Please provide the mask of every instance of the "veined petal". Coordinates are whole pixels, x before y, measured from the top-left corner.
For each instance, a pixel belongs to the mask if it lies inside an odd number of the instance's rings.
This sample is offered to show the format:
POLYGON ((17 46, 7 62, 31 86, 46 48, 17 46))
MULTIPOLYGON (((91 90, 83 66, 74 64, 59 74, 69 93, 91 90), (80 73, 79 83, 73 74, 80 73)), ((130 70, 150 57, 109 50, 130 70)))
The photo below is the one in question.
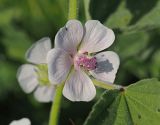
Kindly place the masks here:
POLYGON ((19 120, 15 120, 13 121, 8 125, 31 125, 31 123, 29 119, 27 118, 23 118, 19 120))
POLYGON ((85 27, 85 34, 81 44, 80 47, 79 51, 82 53, 86 52, 91 53, 98 52, 103 50, 109 47, 114 41, 115 37, 114 32, 110 29, 101 24, 99 21, 95 20, 90 20, 86 22, 85 27))
POLYGON ((115 52, 109 51, 105 51, 107 52, 102 52, 96 55, 95 56, 97 60, 97 66, 95 70, 90 71, 91 75, 97 79, 106 83, 113 83, 115 79, 116 74, 119 67, 120 62, 119 57, 115 52))
POLYGON ((81 23, 77 20, 71 20, 67 22, 66 26, 60 29, 56 35, 55 40, 55 46, 56 48, 60 48, 71 54, 75 54, 77 50, 77 48, 82 39, 83 35, 83 27, 81 23))
POLYGON ((32 45, 27 51, 25 56, 26 56, 27 61, 31 62, 32 63, 38 64, 42 63, 46 63, 46 57, 48 52, 51 48, 51 41, 49 37, 45 37, 41 39, 32 45))
POLYGON ((73 63, 71 58, 70 55, 61 49, 57 48, 56 48, 52 49, 52 50, 48 52, 47 59, 48 67, 48 71, 49 79, 52 84, 59 84, 63 82, 66 78, 70 70, 71 66, 73 63))
POLYGON ((24 91, 24 92, 29 93, 33 91, 36 87, 38 85, 38 81, 35 70, 36 67, 33 65, 27 64, 25 64, 21 66, 18 70, 17 74, 17 78, 19 82, 21 87, 24 91))
POLYGON ((48 86, 38 86, 38 87, 34 93, 34 95, 37 100, 37 101, 42 102, 48 102, 53 101, 53 98, 55 94, 55 87, 52 85, 48 86))
POLYGON ((89 77, 81 70, 74 70, 70 75, 70 76, 66 82, 63 90, 63 95, 67 98, 72 101, 88 101, 92 100, 95 96, 96 94, 96 90, 94 85, 89 77))

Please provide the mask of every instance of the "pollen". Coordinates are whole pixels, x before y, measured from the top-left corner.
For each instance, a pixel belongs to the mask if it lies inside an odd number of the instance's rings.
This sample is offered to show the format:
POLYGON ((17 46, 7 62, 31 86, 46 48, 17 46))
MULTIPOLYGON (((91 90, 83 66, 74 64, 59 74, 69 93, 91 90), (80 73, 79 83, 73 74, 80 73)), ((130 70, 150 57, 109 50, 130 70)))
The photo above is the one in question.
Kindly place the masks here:
POLYGON ((97 62, 96 57, 88 57, 85 55, 81 55, 83 56, 79 56, 76 60, 77 65, 82 67, 86 69, 87 70, 94 70, 96 68, 97 62))

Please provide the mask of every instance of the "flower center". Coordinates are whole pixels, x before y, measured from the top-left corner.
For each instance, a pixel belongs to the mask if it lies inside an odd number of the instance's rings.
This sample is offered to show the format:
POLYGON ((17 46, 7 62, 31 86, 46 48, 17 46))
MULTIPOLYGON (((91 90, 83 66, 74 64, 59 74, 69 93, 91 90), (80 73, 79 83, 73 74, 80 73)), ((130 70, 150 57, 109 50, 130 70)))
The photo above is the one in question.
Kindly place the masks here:
POLYGON ((96 67, 97 62, 96 57, 90 57, 86 55, 80 55, 76 56, 76 59, 75 59, 77 67, 78 66, 80 66, 86 69, 87 70, 94 70, 96 67))
POLYGON ((50 83, 48 77, 48 68, 46 64, 38 64, 37 67, 36 71, 38 79, 40 85, 50 85, 50 83))

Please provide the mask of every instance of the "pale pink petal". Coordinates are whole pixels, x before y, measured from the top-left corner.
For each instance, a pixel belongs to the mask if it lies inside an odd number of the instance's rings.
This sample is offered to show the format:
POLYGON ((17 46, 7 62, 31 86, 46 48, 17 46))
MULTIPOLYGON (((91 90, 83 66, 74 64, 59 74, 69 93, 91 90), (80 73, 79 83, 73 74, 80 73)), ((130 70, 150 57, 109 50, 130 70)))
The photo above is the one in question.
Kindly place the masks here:
POLYGON ((83 35, 83 27, 81 23, 77 20, 72 20, 68 21, 66 25, 64 26, 66 27, 61 28, 56 35, 55 40, 55 46, 56 48, 60 48, 68 52, 69 53, 74 55, 76 53, 77 49, 78 46, 82 39, 83 35))
POLYGON ((49 102, 53 101, 53 98, 55 94, 55 87, 52 85, 48 86, 38 86, 38 87, 34 93, 35 99, 36 97, 37 101, 42 102, 49 102))
POLYGON ((29 119, 27 118, 23 118, 19 120, 15 120, 13 121, 8 125, 31 125, 31 123, 29 119))
POLYGON ((63 82, 66 78, 68 74, 72 64, 73 63, 71 58, 69 54, 62 50, 58 48, 55 48, 50 51, 49 52, 47 56, 48 70, 49 76, 49 80, 50 80, 52 84, 59 84, 63 82))
POLYGON ((26 57, 27 61, 31 62, 32 63, 38 64, 42 63, 46 63, 46 57, 48 52, 51 48, 51 42, 50 38, 46 37, 45 37, 41 39, 35 43, 28 49, 26 53, 26 57))
POLYGON ((115 52, 109 51, 105 51, 107 52, 102 52, 96 55, 95 56, 97 60, 97 68, 95 70, 91 71, 90 70, 91 75, 97 79, 98 80, 102 81, 106 83, 113 83, 115 79, 117 71, 119 67, 120 62, 119 57, 115 52))
POLYGON ((72 101, 90 101, 95 97, 96 91, 95 87, 92 82, 90 78, 81 70, 74 70, 70 75, 65 84, 63 91, 63 95, 67 98, 72 101))
POLYGON ((28 64, 25 64, 21 66, 18 70, 17 74, 17 78, 21 87, 24 91, 24 92, 29 93, 33 91, 36 87, 38 84, 37 76, 35 71, 36 69, 36 67, 32 65, 28 64))
POLYGON ((85 34, 81 44, 80 47, 79 51, 82 53, 86 52, 91 53, 98 52, 103 50, 107 48, 112 45, 112 44, 114 41, 115 37, 114 32, 110 29, 101 24, 99 21, 95 20, 90 20, 86 22, 85 27, 85 34))

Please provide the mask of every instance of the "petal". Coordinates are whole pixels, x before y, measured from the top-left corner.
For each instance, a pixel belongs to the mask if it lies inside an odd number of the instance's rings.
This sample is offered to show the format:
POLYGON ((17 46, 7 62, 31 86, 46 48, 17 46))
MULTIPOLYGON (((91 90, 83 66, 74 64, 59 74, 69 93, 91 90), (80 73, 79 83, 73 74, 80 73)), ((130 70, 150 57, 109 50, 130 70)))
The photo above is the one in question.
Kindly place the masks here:
POLYGON ((46 63, 46 57, 48 52, 51 48, 51 42, 50 38, 46 37, 45 37, 41 39, 32 45, 27 51, 25 56, 26 56, 27 61, 28 61, 32 63, 38 64, 42 63, 46 63))
POLYGON ((31 125, 31 123, 29 119, 27 118, 23 118, 19 120, 15 120, 13 121, 8 125, 31 125))
POLYGON ((92 53, 104 50, 105 49, 112 45, 112 44, 114 41, 115 37, 114 32, 110 29, 101 24, 99 21, 95 20, 90 20, 86 22, 85 27, 86 32, 83 39, 81 44, 79 52, 80 51, 82 53, 89 52, 87 53, 92 53))
POLYGON ((88 101, 92 100, 95 96, 96 95, 96 91, 95 87, 92 82, 90 78, 81 70, 74 70, 70 75, 70 76, 66 82, 63 90, 63 95, 67 98, 72 101, 88 101))
POLYGON ((77 50, 77 48, 82 39, 83 35, 83 27, 81 23, 77 20, 71 20, 67 22, 66 26, 60 29, 56 35, 55 40, 55 47, 58 48, 64 49, 66 51, 71 54, 74 54, 77 50))
POLYGON ((48 86, 39 86, 34 93, 34 97, 38 100, 36 101, 43 102, 48 102, 52 101, 55 94, 55 87, 52 85, 48 86))
POLYGON ((97 68, 95 70, 91 71, 90 70, 91 75, 97 79, 107 83, 113 83, 115 79, 116 74, 119 67, 120 62, 119 57, 115 52, 109 51, 105 51, 107 52, 102 52, 96 55, 95 56, 97 60, 97 68))
POLYGON ((29 93, 33 91, 36 87, 38 85, 38 81, 37 76, 35 71, 36 67, 32 65, 28 64, 25 64, 21 66, 18 70, 17 74, 17 78, 19 82, 21 87, 24 91, 24 92, 29 93))
POLYGON ((66 78, 68 74, 72 64, 72 61, 70 55, 64 51, 58 48, 55 48, 50 51, 49 52, 47 56, 48 70, 49 79, 52 84, 58 84, 63 82, 66 78))

